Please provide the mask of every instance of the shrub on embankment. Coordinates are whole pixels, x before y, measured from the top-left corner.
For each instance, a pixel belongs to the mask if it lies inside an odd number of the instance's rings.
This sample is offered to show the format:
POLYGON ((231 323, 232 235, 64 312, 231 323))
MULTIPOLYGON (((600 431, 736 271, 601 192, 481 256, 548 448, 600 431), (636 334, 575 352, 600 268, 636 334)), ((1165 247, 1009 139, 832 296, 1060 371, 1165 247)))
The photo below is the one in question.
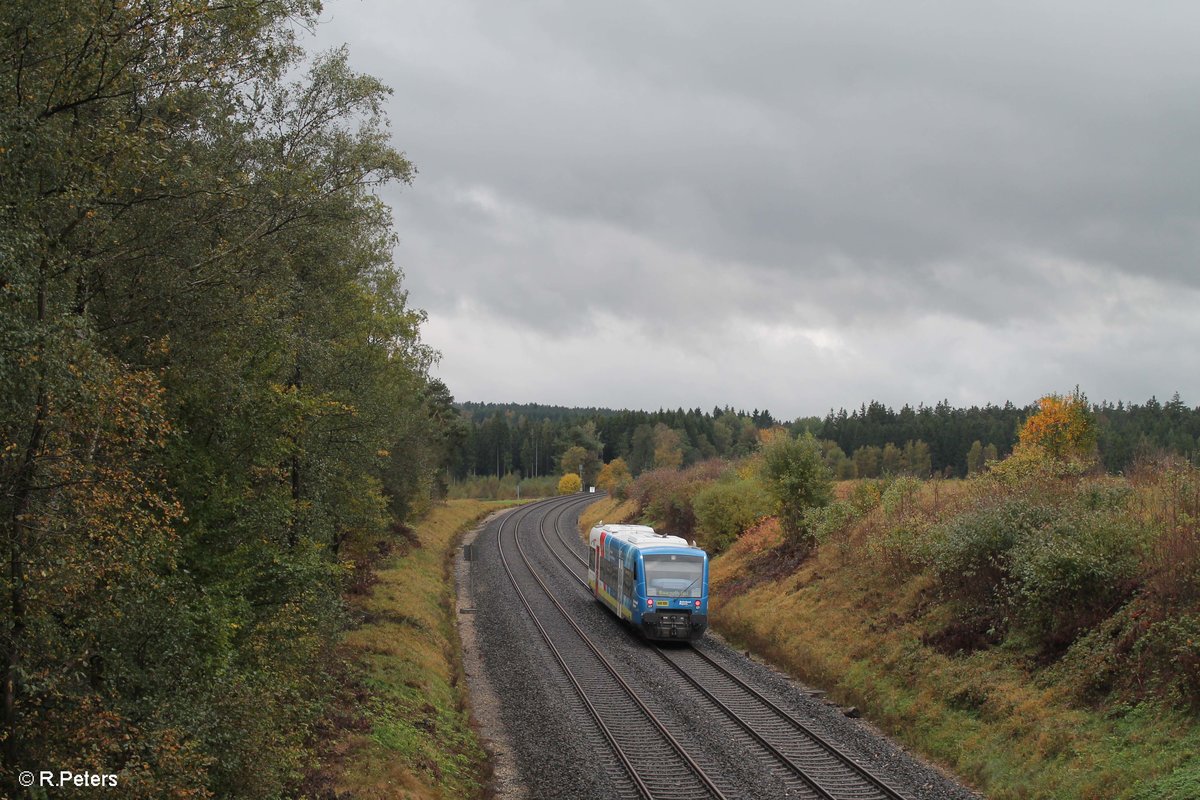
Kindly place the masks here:
MULTIPOLYGON (((865 712, 907 743, 948 765, 995 797, 1072 797, 1195 798, 1200 779, 1200 597, 1200 471, 1179 460, 1147 461, 1123 476, 1106 476, 1086 458, 1062 458, 1030 446, 972 479, 923 481, 908 477, 840 483, 831 504, 808 508, 803 521, 818 545, 807 554, 797 549, 773 518, 747 529, 712 563, 713 625, 718 631, 865 712)), ((708 480, 697 473, 658 477, 632 489, 645 520, 660 522, 651 512, 690 496, 693 505, 737 469, 708 467, 708 480)), ((687 509, 672 508, 675 519, 688 519, 687 509)), ((696 521, 696 536, 705 541, 704 526, 696 521)))

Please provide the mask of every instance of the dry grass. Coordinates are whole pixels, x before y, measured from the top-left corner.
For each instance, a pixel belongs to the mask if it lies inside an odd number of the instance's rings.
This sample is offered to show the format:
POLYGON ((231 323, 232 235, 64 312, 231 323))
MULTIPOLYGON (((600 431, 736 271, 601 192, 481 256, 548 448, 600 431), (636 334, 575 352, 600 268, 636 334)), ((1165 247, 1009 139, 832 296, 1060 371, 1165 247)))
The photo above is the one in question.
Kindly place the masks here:
POLYGON ((357 686, 356 722, 345 726, 339 741, 331 747, 330 783, 337 797, 347 800, 465 798, 482 797, 486 757, 471 727, 453 611, 453 588, 449 568, 459 535, 488 513, 511 504, 457 499, 436 508, 414 531, 414 543, 405 552, 384 562, 366 593, 352 600, 353 611, 364 621, 346 635, 344 650, 357 686))
POLYGON ((1142 461, 1131 470, 1130 483, 1134 488, 1137 507, 1143 518, 1155 525, 1161 532, 1155 543, 1147 564, 1148 588, 1157 601, 1165 605, 1183 607, 1200 605, 1200 472, 1178 459, 1167 458, 1152 462, 1142 461))
POLYGON ((1187 710, 1169 711, 1161 705, 1111 705, 1098 709, 1078 706, 1069 674, 1040 671, 1019 648, 995 647, 966 655, 949 656, 921 643, 955 621, 956 607, 940 595, 932 577, 909 564, 897 564, 897 554, 876 545, 895 530, 909 530, 958 512, 972 501, 969 481, 925 482, 915 495, 893 505, 890 514, 878 508, 853 525, 841 540, 828 542, 802 563, 782 568, 777 534, 767 524, 747 533, 712 566, 712 625, 725 636, 807 682, 825 688, 836 701, 861 707, 872 719, 908 745, 942 763, 995 798, 1191 798, 1200 774, 1200 722, 1187 710))
POLYGON ((585 537, 591 528, 603 521, 613 523, 623 523, 632 520, 637 513, 637 504, 631 500, 623 501, 610 496, 597 501, 586 507, 580 515, 578 526, 581 535, 585 537))

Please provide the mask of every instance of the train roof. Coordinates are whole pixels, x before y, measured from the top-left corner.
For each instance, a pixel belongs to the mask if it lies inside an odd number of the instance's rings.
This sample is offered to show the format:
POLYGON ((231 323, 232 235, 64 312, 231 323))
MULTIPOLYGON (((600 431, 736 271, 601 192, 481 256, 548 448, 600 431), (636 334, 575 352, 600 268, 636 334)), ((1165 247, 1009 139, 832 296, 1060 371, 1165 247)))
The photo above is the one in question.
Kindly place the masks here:
POLYGON ((592 529, 593 534, 603 530, 609 536, 624 542, 641 548, 650 547, 679 547, 692 548, 691 544, 681 537, 657 532, 651 527, 643 525, 607 524, 602 524, 592 529))

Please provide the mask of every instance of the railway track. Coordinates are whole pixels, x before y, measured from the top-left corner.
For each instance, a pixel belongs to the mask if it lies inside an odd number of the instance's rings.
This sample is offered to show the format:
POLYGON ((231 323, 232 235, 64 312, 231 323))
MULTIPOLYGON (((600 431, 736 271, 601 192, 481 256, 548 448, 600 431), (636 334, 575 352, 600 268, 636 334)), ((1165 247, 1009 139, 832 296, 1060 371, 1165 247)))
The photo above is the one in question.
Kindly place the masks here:
POLYGON ((818 797, 833 800, 904 800, 903 796, 845 753, 701 651, 693 647, 670 649, 655 646, 654 650, 679 676, 700 693, 721 713, 755 740, 818 797))
MULTIPOLYGON (((762 753, 765 762, 772 762, 777 773, 798 795, 826 800, 905 800, 904 796, 811 728, 695 647, 668 648, 647 644, 700 698, 701 702, 723 717, 736 728, 737 738, 748 738, 762 753)), ((568 507, 564 505, 552 511, 554 533, 561 547, 553 547, 543 524, 538 526, 538 533, 548 550, 565 570, 590 596, 591 591, 576 565, 582 566, 585 576, 587 561, 578 553, 583 544, 573 534, 570 542, 564 537, 561 519, 568 507), (563 549, 574 561, 569 561, 560 554, 563 549)))
MULTIPOLYGON (((632 795, 650 800, 725 800, 726 796, 714 780, 643 701, 565 609, 536 571, 517 534, 521 522, 532 512, 524 510, 504 518, 496 538, 501 563, 521 603, 626 772, 632 795)), ((576 497, 563 501, 550 501, 558 514, 580 502, 576 497)))

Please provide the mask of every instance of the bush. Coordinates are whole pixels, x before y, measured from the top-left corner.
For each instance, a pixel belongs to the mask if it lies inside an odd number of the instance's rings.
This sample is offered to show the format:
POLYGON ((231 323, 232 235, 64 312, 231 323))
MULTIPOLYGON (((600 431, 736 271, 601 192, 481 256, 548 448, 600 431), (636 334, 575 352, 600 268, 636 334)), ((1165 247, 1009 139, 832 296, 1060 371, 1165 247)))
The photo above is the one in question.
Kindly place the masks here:
POLYGON ((1085 501, 1061 513, 1034 535, 1020 535, 1013 548, 1009 567, 1013 600, 1025 624, 1047 644, 1059 645, 1071 642, 1079 631, 1099 621, 1132 593, 1148 536, 1128 515, 1087 509, 1085 501))
POLYGON ((666 531, 689 539, 693 534, 697 523, 693 506, 694 497, 700 490, 720 477, 729 465, 717 460, 709 460, 684 470, 669 468, 658 469, 643 473, 629 488, 628 497, 637 503, 639 515, 647 518, 666 531))
POLYGON ((920 490, 922 483, 919 479, 909 476, 900 476, 889 481, 881 494, 881 503, 885 517, 891 519, 906 516, 912 511, 917 494, 920 490))
POLYGON ((1054 504, 1042 502, 1039 491, 1013 495, 970 510, 934 527, 920 545, 922 558, 947 589, 964 599, 989 607, 1002 616, 995 623, 1013 623, 1045 650, 1056 651, 1073 641, 1079 633, 1102 620, 1134 592, 1149 538, 1148 531, 1121 507, 1128 504, 1124 490, 1106 482, 1081 483, 1054 504))
POLYGON ((838 501, 826 506, 810 508, 805 512, 805 523, 817 543, 824 543, 833 539, 837 534, 842 533, 859 517, 851 503, 844 501, 838 501))
POLYGON ((1145 566, 1147 589, 1158 604, 1169 608, 1200 609, 1200 470, 1180 458, 1160 457, 1140 460, 1131 471, 1131 482, 1136 488, 1140 507, 1161 530, 1145 566))
POLYGON ((575 473, 567 473, 560 478, 557 485, 557 491, 559 495, 565 495, 580 492, 582 489, 582 482, 580 476, 575 473))
POLYGON ((807 509, 828 505, 832 496, 832 481, 829 471, 823 462, 821 446, 810 433, 799 438, 781 437, 770 442, 763 450, 763 473, 768 486, 778 505, 780 523, 785 535, 794 542, 810 547, 814 540, 805 517, 807 509))
POLYGON ((1094 469, 1094 462, 1080 459, 1057 459, 1039 445, 1017 445, 1009 457, 990 466, 986 479, 996 486, 1025 493, 1035 492, 1055 497, 1064 490, 1068 492, 1074 487, 1074 481, 1094 469))
POLYGON ((755 478, 717 482, 699 490, 695 496, 693 503, 694 512, 700 531, 705 534, 704 541, 710 551, 719 552, 725 549, 742 533, 770 514, 772 510, 771 498, 755 478))
POLYGON ((978 508, 955 517, 934 528, 924 544, 921 559, 930 565, 943 584, 971 597, 980 598, 997 593, 1009 570, 1010 551, 1020 539, 1036 539, 1036 534, 1052 517, 1051 511, 1021 498, 1015 498, 996 505, 978 508))
POLYGON ((880 480, 861 480, 852 487, 849 496, 846 501, 858 517, 864 516, 872 510, 881 504, 884 482, 880 480))
POLYGON ((1085 508, 1096 511, 1121 511, 1127 509, 1133 495, 1133 489, 1126 481, 1115 478, 1105 478, 1087 482, 1080 487, 1079 498, 1085 508))

